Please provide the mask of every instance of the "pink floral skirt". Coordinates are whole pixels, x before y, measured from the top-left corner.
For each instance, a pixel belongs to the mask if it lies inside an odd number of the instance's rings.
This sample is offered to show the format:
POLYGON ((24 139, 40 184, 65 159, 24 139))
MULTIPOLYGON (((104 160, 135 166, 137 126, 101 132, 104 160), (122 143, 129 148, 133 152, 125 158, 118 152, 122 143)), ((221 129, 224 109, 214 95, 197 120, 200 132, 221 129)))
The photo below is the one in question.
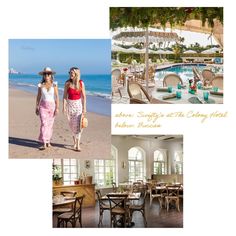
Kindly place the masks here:
POLYGON ((42 100, 40 103, 39 108, 39 114, 41 123, 40 130, 39 141, 43 142, 44 143, 49 143, 51 140, 53 130, 53 126, 55 117, 54 112, 55 114, 55 102, 51 102, 42 100))
POLYGON ((75 100, 69 100, 68 98, 67 103, 67 116, 69 123, 69 125, 73 135, 75 138, 79 138, 80 136, 81 130, 81 126, 82 108, 82 104, 81 99, 75 100))

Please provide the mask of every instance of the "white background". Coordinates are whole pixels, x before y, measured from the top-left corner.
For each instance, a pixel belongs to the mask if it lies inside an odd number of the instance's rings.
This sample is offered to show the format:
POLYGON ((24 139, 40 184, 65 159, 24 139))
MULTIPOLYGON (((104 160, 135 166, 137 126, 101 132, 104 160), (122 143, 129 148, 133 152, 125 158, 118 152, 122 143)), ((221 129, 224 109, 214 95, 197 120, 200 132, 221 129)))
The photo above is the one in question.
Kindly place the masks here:
MULTIPOLYGON (((184 135, 184 179, 185 189, 184 212, 184 229, 137 229, 135 233, 143 233, 147 230, 151 233, 162 235, 235 235, 235 230, 235 179, 236 158, 235 151, 235 123, 236 119, 235 108, 236 93, 235 62, 235 38, 233 34, 235 30, 235 8, 232 3, 224 4, 220 1, 190 1, 179 1, 135 0, 109 0, 88 0, 84 1, 74 0, 61 1, 57 0, 43 0, 39 1, 25 0, 9 0, 0 2, 0 74, 1 88, 0 111, 0 130, 1 140, 0 173, 1 184, 0 209, 1 234, 12 235, 66 235, 76 235, 90 231, 97 234, 111 233, 119 234, 128 229, 113 230, 109 229, 100 229, 95 231, 91 229, 51 229, 51 160, 8 160, 8 38, 109 38, 109 6, 224 6, 224 68, 225 88, 224 105, 196 106, 196 110, 204 112, 211 110, 228 111, 229 117, 220 121, 211 121, 202 125, 198 122, 194 121, 183 122, 178 119, 170 124, 165 121, 162 129, 144 130, 139 134, 175 133, 184 135)), ((135 106, 124 107, 114 106, 113 112, 129 110, 135 112, 135 106)), ((146 106, 145 111, 151 111, 155 108, 166 112, 166 108, 146 106)), ((193 108, 193 106, 179 106, 178 110, 186 111, 193 108)), ((115 130, 114 134, 128 134, 127 131, 115 130)), ((129 131, 129 134, 138 133, 141 131, 129 131)))

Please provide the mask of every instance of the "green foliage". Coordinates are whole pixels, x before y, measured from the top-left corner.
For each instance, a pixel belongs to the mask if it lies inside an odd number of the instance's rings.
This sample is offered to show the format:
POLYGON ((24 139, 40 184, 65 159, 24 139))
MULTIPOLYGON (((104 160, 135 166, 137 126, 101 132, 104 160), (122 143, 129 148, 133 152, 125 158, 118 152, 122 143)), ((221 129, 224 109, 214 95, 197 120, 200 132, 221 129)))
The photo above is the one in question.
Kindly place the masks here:
POLYGON ((62 175, 61 166, 57 165, 53 165, 52 170, 53 175, 52 173, 52 179, 55 180, 61 180, 62 179, 62 175))
POLYGON ((218 19, 223 24, 223 7, 154 7, 110 7, 110 28, 113 30, 119 27, 137 27, 146 28, 150 26, 156 25, 158 24, 165 28, 167 22, 169 22, 171 26, 177 25, 183 25, 186 20, 193 19, 198 19, 202 20, 203 26, 207 20, 210 27, 214 27, 214 19, 218 19))

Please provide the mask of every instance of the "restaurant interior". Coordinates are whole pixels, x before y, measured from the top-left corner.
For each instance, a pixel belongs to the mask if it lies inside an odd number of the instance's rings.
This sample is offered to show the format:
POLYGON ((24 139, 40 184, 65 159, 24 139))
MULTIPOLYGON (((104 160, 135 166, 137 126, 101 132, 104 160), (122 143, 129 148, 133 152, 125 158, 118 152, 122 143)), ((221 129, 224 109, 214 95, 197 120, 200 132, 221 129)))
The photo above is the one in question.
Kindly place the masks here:
POLYGON ((110 228, 183 228, 183 135, 113 135, 111 139, 111 156, 106 158, 72 159, 54 159, 52 167, 52 178, 53 182, 52 191, 52 224, 54 228, 67 227, 99 228, 97 227, 110 228))

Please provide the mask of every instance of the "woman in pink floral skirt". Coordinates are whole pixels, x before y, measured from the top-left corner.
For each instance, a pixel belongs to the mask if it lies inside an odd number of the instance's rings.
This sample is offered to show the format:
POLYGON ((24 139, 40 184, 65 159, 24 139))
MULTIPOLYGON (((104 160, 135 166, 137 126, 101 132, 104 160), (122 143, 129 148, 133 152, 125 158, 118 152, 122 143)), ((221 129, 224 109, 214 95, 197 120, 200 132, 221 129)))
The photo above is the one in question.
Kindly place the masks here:
POLYGON ((57 84, 53 81, 53 75, 56 73, 50 69, 52 68, 47 67, 42 71, 38 73, 43 76, 42 79, 41 83, 38 84, 38 92, 36 102, 36 115, 39 115, 41 123, 40 130, 39 140, 43 145, 39 148, 43 150, 52 145, 50 144, 53 130, 53 126, 55 117, 58 114, 59 110, 59 100, 57 84))

